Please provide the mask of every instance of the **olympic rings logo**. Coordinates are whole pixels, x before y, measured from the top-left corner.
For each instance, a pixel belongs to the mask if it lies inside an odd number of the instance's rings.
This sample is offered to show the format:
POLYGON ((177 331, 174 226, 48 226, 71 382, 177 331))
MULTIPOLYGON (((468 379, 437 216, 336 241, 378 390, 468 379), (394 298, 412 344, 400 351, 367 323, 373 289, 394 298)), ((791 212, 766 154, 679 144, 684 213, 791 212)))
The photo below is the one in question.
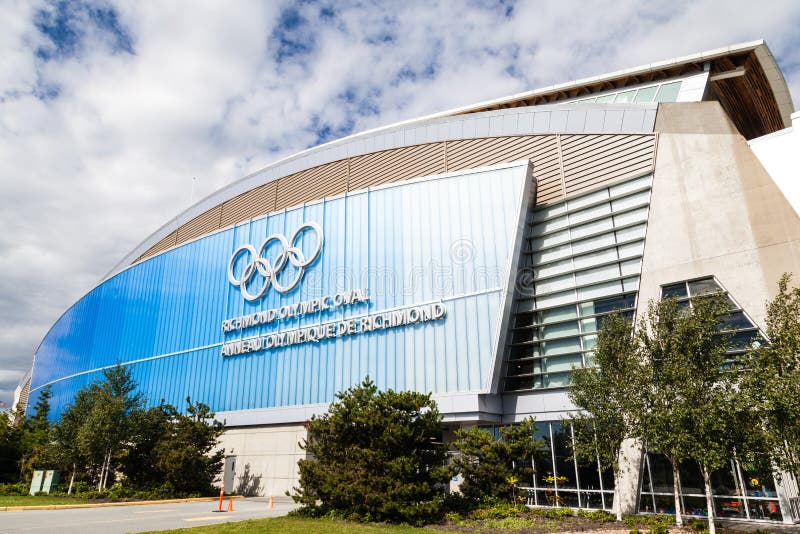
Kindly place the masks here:
POLYGON ((287 293, 296 287, 300 281, 306 268, 317 259, 322 249, 323 243, 323 235, 321 227, 316 223, 311 222, 301 225, 289 240, 281 234, 272 234, 263 242, 258 249, 248 244, 239 247, 232 255, 228 268, 228 278, 231 284, 240 288, 243 297, 250 302, 260 299, 271 285, 279 293, 283 294, 287 293), (307 259, 298 245, 298 239, 307 231, 313 231, 316 235, 317 241, 313 252, 307 259), (294 280, 285 286, 278 281, 278 275, 288 263, 297 269, 297 274, 294 280), (234 265, 241 255, 249 255, 249 261, 238 280, 234 274, 234 265), (277 257, 272 260, 263 256, 269 246, 276 242, 280 244, 281 250, 277 257), (258 291, 252 294, 247 286, 257 274, 264 278, 264 283, 258 291))

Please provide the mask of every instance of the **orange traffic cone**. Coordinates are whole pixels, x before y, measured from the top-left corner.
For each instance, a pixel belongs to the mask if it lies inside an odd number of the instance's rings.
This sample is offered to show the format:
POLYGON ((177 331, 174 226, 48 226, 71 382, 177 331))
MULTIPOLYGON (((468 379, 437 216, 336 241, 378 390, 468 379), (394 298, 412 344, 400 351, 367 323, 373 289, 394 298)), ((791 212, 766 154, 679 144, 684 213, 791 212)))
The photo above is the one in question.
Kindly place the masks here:
POLYGON ((269 498, 269 509, 274 509, 274 500, 272 495, 270 495, 269 498))
POLYGON ((227 511, 228 512, 233 512, 234 510, 233 511, 232 497, 230 497, 229 500, 227 511))
POLYGON ((219 512, 223 512, 222 506, 224 495, 224 483, 220 488, 219 501, 217 510, 211 510, 214 511, 219 512))

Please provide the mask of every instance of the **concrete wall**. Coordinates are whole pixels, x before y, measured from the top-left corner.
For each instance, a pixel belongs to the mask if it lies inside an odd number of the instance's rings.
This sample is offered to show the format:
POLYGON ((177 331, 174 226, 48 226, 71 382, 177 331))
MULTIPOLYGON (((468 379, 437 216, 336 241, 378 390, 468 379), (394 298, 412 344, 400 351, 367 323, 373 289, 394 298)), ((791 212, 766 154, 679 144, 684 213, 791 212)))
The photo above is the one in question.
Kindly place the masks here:
POLYGON ((283 496, 285 491, 292 491, 292 487, 297 485, 298 477, 297 460, 307 457, 299 445, 308 434, 303 424, 228 428, 222 436, 220 446, 224 448, 226 457, 235 457, 234 488, 226 488, 226 492, 231 490, 236 491, 242 482, 242 476, 248 464, 250 476, 261 477, 259 495, 266 496, 283 496))
POLYGON ((660 297, 660 285, 713 274, 763 329, 767 300, 775 295, 777 280, 784 271, 800 273, 800 218, 742 137, 733 130, 724 112, 716 101, 690 104, 661 104, 655 126, 659 134, 650 213, 644 253, 639 301, 639 314, 645 309, 648 300, 660 297))

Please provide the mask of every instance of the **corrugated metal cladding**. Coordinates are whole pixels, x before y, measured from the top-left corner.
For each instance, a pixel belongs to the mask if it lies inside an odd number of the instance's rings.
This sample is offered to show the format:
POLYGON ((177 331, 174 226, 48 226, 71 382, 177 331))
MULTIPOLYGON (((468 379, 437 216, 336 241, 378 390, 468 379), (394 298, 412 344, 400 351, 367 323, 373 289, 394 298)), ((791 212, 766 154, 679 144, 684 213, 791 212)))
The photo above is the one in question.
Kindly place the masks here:
MULTIPOLYGON (((501 302, 524 212, 527 164, 523 163, 417 181, 327 199, 219 231, 173 249, 135 265, 99 285, 67 311, 47 335, 36 354, 33 389, 52 382, 54 415, 70 401, 77 390, 100 376, 100 369, 120 362, 129 364, 139 385, 152 404, 163 400, 181 407, 187 395, 222 411, 331 402, 335 394, 370 375, 380 387, 439 392, 485 391, 493 368, 501 302), (233 252, 242 245, 260 246, 267 236, 278 232, 290 238, 306 221, 320 224, 325 240, 320 256, 306 271, 297 289, 282 296, 271 288, 260 301, 246 302, 238 288, 228 282, 227 269, 233 252), (220 344, 242 338, 440 300, 448 307, 443 320, 223 358, 220 344), (370 301, 224 334, 221 329, 223 320, 360 287, 368 290, 370 301)), ((312 231, 303 233, 297 244, 309 256, 316 242, 312 231)), ((265 256, 279 254, 270 247, 265 256)))
POLYGON ((353 157, 301 171, 268 183, 224 202, 221 206, 216 206, 179 227, 177 238, 172 233, 151 247, 140 259, 146 258, 173 246, 234 223, 321 198, 367 187, 428 175, 527 159, 532 160, 538 188, 537 205, 562 200, 567 195, 594 188, 601 184, 636 175, 652 169, 655 150, 655 134, 576 134, 572 135, 538 135, 480 138, 431 143, 391 149, 353 157))

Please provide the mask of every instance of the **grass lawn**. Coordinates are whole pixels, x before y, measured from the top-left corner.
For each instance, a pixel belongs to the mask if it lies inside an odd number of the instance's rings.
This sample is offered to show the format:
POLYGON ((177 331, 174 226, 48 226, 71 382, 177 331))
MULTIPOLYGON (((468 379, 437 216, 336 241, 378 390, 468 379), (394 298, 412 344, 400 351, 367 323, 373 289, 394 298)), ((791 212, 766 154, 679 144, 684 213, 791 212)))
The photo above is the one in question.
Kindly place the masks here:
POLYGON ((10 496, 0 496, 0 507, 15 506, 39 506, 61 504, 82 504, 92 502, 86 499, 71 497, 45 496, 29 496, 14 495, 10 496))
POLYGON ((343 521, 322 519, 307 519, 287 517, 274 518, 217 524, 213 525, 165 531, 171 533, 201 534, 254 533, 306 534, 310 532, 324 532, 328 534, 378 534, 382 533, 397 534, 407 534, 425 532, 436 532, 429 529, 421 529, 408 526, 364 524, 343 521))

